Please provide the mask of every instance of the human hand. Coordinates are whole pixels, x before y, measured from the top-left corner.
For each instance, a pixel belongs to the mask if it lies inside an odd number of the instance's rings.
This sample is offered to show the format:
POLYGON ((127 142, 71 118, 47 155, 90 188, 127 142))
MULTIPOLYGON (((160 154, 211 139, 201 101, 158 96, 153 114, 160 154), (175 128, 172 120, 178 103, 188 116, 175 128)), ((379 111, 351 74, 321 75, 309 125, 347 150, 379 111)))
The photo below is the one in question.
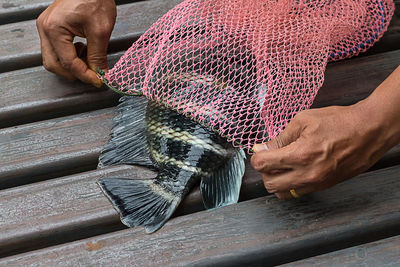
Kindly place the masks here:
POLYGON ((303 195, 308 193, 325 189, 365 171, 370 167, 391 148, 394 142, 387 142, 391 137, 392 131, 387 131, 384 124, 379 120, 374 120, 370 115, 367 105, 363 101, 352 106, 344 107, 331 107, 307 110, 298 113, 281 133, 274 139, 264 144, 254 145, 254 154, 251 159, 251 163, 256 170, 261 172, 264 184, 269 193, 274 193, 279 199, 286 199, 293 198, 289 190, 294 189, 298 195, 303 195))
POLYGON ((105 71, 108 70, 107 55, 108 42, 116 20, 116 6, 114 0, 55 0, 39 17, 36 24, 40 36, 43 65, 47 70, 71 80, 79 79, 83 82, 92 84, 99 88, 102 84, 95 71, 98 67, 105 71), (87 39, 87 64, 78 56, 83 48, 83 43, 72 44, 75 36, 84 37, 87 39))

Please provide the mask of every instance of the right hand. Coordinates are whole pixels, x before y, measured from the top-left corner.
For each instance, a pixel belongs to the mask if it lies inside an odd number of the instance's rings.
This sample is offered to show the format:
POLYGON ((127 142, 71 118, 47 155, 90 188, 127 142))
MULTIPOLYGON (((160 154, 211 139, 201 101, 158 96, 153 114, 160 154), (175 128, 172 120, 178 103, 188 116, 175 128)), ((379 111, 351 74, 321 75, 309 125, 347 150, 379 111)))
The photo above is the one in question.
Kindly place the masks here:
POLYGON ((40 37, 43 65, 47 70, 71 80, 79 79, 83 82, 92 84, 99 88, 102 84, 95 72, 97 68, 108 71, 107 54, 108 43, 116 20, 116 6, 114 0, 55 0, 37 19, 37 26, 40 37), (83 43, 73 43, 74 36, 83 37, 87 39, 87 65, 79 56, 83 48, 83 43))

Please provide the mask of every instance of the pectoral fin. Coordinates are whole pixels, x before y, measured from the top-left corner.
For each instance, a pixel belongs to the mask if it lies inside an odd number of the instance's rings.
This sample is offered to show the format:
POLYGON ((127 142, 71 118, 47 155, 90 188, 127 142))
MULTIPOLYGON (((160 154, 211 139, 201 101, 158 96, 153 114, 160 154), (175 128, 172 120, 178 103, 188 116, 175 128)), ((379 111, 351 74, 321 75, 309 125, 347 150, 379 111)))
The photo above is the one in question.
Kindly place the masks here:
POLYGON ((228 161, 224 168, 219 170, 211 176, 202 178, 200 186, 200 190, 205 208, 210 209, 220 207, 231 204, 237 203, 239 196, 242 179, 245 170, 245 166, 244 159, 246 158, 245 153, 241 150, 237 150, 233 157, 228 161))

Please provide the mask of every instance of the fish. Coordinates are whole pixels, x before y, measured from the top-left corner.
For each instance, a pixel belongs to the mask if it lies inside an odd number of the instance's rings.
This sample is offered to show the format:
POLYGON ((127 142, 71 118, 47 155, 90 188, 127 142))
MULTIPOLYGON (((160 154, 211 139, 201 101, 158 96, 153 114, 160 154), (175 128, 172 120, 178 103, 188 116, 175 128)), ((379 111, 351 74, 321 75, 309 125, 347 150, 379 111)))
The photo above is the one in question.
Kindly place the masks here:
POLYGON ((110 201, 119 214, 122 223, 129 227, 144 226, 146 233, 152 233, 160 229, 169 219, 192 187, 200 182, 200 191, 205 209, 214 209, 238 202, 241 184, 245 169, 244 161, 246 156, 243 150, 235 147, 223 137, 214 131, 163 105, 139 96, 122 96, 118 108, 118 115, 113 119, 114 123, 109 142, 105 145, 99 158, 99 169, 107 166, 127 164, 145 166, 158 171, 157 177, 150 179, 134 179, 115 177, 100 178, 97 182, 104 194, 110 201))

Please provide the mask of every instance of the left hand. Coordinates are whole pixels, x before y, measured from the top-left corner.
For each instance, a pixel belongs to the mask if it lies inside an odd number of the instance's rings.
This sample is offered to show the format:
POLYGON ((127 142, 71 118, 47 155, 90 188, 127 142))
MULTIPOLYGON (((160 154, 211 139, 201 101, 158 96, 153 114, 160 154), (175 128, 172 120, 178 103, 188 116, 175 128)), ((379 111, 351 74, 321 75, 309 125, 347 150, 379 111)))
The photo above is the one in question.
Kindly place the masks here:
POLYGON ((261 172, 264 184, 269 193, 274 193, 279 199, 286 199, 293 198, 289 190, 294 189, 299 196, 312 192, 325 189, 361 173, 368 169, 390 148, 387 141, 391 137, 387 135, 383 124, 378 120, 374 120, 374 116, 369 116, 364 103, 360 102, 352 106, 344 107, 331 107, 307 110, 298 113, 281 133, 274 139, 264 144, 255 145, 253 149, 255 153, 250 160, 255 170, 261 172))

